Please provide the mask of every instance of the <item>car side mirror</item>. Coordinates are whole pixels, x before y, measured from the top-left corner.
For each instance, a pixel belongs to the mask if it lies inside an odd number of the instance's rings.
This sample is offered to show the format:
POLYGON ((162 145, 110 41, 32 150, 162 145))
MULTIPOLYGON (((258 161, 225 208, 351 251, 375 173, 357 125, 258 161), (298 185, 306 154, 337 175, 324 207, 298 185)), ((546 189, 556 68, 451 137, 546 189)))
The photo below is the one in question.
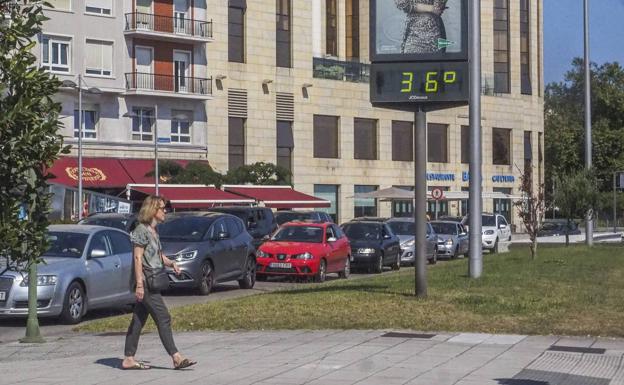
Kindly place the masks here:
POLYGON ((385 234, 384 236, 383 234, 383 239, 391 239, 391 236, 387 234, 385 234))
POLYGON ((92 249, 90 253, 90 258, 101 258, 107 256, 107 254, 105 250, 99 249, 92 249))
POLYGON ((255 222, 249 222, 248 224, 248 228, 250 229, 254 229, 257 228, 257 223, 255 222))
POLYGON ((266 241, 270 240, 271 236, 270 238, 270 235, 266 235, 261 238, 263 240, 261 241, 266 241))
POLYGON ((333 237, 329 237, 328 239, 327 237, 327 242, 329 243, 336 242, 337 240, 337 238, 333 237))
POLYGON ((498 228, 503 230, 507 228, 507 225, 503 224, 501 224, 498 226, 500 227, 498 228))
POLYGON ((217 240, 223 240, 231 238, 228 232, 219 232, 217 236, 217 240))

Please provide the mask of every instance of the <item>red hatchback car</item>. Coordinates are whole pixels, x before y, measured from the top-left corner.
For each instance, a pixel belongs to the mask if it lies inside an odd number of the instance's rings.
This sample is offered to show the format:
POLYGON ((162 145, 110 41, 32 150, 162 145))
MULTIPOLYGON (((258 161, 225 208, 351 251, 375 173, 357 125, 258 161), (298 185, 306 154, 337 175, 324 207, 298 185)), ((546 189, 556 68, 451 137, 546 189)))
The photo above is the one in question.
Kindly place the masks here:
POLYGON ((288 275, 306 277, 313 277, 316 282, 324 282, 327 273, 338 273, 341 278, 347 278, 350 274, 350 247, 349 240, 338 226, 332 223, 300 222, 290 222, 282 225, 269 241, 262 244, 256 253, 257 263, 257 279, 262 279, 269 275, 288 275))

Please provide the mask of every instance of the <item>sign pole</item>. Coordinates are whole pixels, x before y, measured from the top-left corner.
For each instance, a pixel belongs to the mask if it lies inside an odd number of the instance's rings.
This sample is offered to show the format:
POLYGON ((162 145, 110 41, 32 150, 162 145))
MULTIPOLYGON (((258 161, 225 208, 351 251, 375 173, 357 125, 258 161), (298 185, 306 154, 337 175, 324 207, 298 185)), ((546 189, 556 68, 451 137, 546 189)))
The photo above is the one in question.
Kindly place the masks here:
POLYGON ((423 298, 427 296, 426 257, 426 220, 427 191, 426 182, 426 168, 427 164, 426 152, 427 148, 426 123, 426 113, 420 105, 415 114, 414 137, 414 171, 415 183, 414 187, 415 201, 414 208, 415 230, 415 286, 416 296, 423 298))
POLYGON ((481 111, 481 43, 480 32, 481 28, 480 13, 480 0, 471 0, 469 16, 470 35, 470 90, 469 113, 470 135, 470 162, 469 169, 470 173, 469 188, 469 274, 471 278, 479 278, 482 273, 482 176, 481 111))

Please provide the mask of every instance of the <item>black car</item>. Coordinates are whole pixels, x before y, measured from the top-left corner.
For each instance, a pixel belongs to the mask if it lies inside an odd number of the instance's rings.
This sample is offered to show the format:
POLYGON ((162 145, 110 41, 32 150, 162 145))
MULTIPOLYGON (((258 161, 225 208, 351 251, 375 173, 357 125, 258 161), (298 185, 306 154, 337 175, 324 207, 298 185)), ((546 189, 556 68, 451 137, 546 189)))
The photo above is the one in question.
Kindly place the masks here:
POLYGON ((381 222, 365 221, 355 221, 346 223, 340 226, 349 239, 351 247, 351 269, 364 268, 368 271, 372 270, 377 273, 381 273, 384 266, 391 266, 394 271, 400 269, 401 261, 401 251, 399 238, 393 232, 387 224, 381 222))
POLYGON ((137 214, 128 214, 106 213, 95 213, 81 220, 78 224, 85 225, 95 225, 120 229, 129 233, 135 228, 138 223, 137 214))
POLYGON ((324 223, 327 222, 334 223, 330 215, 324 212, 320 211, 296 211, 284 210, 282 211, 278 211, 275 213, 275 217, 277 224, 281 226, 282 224, 293 221, 306 221, 306 220, 324 223))
POLYGON ((248 232, 253 238, 253 243, 256 248, 260 246, 263 242, 269 238, 272 233, 276 230, 278 226, 272 211, 270 208, 262 207, 239 207, 234 206, 230 207, 221 207, 209 209, 211 211, 225 213, 236 216, 242 220, 245 225, 248 232))
POLYGON ((224 213, 208 212, 190 212, 169 215, 165 221, 157 226, 164 254, 170 259, 176 261, 181 271, 180 275, 175 275, 172 269, 168 269, 170 284, 170 288, 196 288, 201 295, 208 295, 215 283, 237 280, 242 289, 249 289, 254 286, 256 279, 256 266, 255 249, 252 244, 252 238, 246 230, 243 221, 238 217, 224 213))
POLYGON ((568 235, 577 235, 582 234, 576 222, 570 222, 569 224, 564 220, 561 221, 552 221, 544 222, 541 228, 539 229, 538 234, 539 237, 548 236, 553 236, 566 235, 566 228, 568 235))
POLYGON ((385 222, 389 220, 391 218, 383 217, 378 217, 364 216, 362 217, 358 217, 354 218, 351 220, 352 222, 357 221, 361 221, 380 222, 385 222))

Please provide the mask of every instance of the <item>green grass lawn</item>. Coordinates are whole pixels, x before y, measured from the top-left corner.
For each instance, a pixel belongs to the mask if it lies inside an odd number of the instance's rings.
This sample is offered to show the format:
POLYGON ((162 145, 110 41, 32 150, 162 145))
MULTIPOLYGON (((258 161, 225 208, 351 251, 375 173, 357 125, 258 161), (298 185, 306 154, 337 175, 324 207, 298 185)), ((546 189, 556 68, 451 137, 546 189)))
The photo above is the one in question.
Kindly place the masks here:
MULTIPOLYGON (((204 330, 323 329, 408 329, 424 331, 452 331, 501 333, 612 336, 624 337, 624 247, 601 245, 590 249, 582 246, 560 247, 540 247, 537 260, 531 262, 528 247, 517 247, 508 254, 485 256, 483 277, 475 281, 467 277, 468 259, 440 263, 428 270, 428 299, 417 299, 414 295, 414 270, 410 268, 377 277, 353 280, 338 280, 321 285, 315 284, 305 285, 300 288, 236 299, 172 309, 174 329, 178 331, 204 330)), ((85 324, 77 330, 90 332, 123 331, 128 327, 130 317, 126 315, 85 324)), ((155 330, 151 320, 147 330, 155 330)))

